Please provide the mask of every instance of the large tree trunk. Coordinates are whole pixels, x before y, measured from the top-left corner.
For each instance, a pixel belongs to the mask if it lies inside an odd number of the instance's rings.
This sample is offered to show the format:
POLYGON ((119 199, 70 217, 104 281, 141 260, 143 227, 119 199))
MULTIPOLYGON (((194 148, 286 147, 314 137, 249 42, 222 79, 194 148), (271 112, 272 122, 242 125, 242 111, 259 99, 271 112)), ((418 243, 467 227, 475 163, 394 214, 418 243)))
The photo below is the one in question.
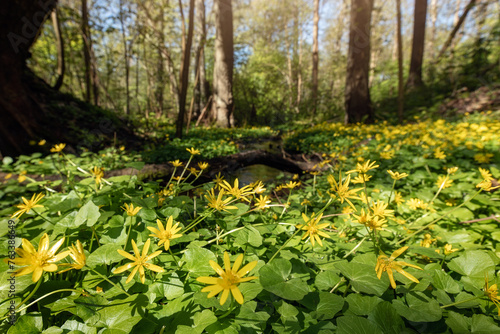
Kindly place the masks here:
POLYGON ((214 6, 216 27, 215 54, 214 73, 214 101, 213 106, 215 109, 215 125, 218 127, 231 127, 231 114, 233 110, 233 95, 232 91, 233 79, 233 29, 232 6, 231 0, 215 0, 214 6))
POLYGON ((426 12, 427 14, 427 0, 415 0, 414 17, 413 42, 408 81, 407 82, 407 87, 410 88, 418 87, 423 85, 422 76, 422 68, 424 52, 425 42, 426 12))
POLYGON ((15 155, 27 150, 29 138, 36 138, 38 133, 37 129, 43 117, 42 111, 37 104, 31 97, 31 88, 27 83, 27 76, 26 61, 30 56, 29 49, 36 39, 43 23, 56 5, 56 1, 42 1, 19 0, 15 1, 4 1, 0 6, 0 125, 0 155, 15 155))
POLYGON ((61 31, 60 23, 59 21, 57 8, 53 8, 55 9, 51 12, 51 17, 54 31, 56 40, 57 58, 57 74, 58 76, 55 84, 54 85, 54 89, 59 90, 63 83, 65 71, 65 61, 64 42, 61 31))
POLYGON ((371 25, 371 15, 373 7, 373 0, 352 0, 351 5, 349 42, 348 59, 345 94, 345 105, 346 113, 345 122, 349 123, 366 122, 370 123, 374 121, 374 117, 372 105, 370 97, 369 86, 370 45, 371 25))
MULTIPOLYGON (((396 7, 397 17, 397 45, 398 67, 398 118, 401 124, 403 121, 404 93, 403 80, 403 55, 402 48, 403 50, 402 41, 402 35, 401 28, 402 30, 401 13, 401 0, 396 0, 396 4, 397 8, 396 7)), ((417 2, 420 0, 416 0, 417 2)))
POLYGON ((83 42, 83 47, 85 74, 85 101, 90 103, 91 99, 91 70, 90 47, 90 34, 88 24, 88 13, 87 0, 81 0, 81 27, 83 42))
POLYGON ((318 76, 319 54, 318 40, 319 20, 319 6, 320 0, 314 0, 314 6, 313 29, 313 39, 312 62, 312 89, 313 109, 312 111, 313 117, 316 113, 317 109, 318 87, 318 76))
MULTIPOLYGON (((194 29, 194 0, 190 0, 189 5, 189 14, 188 18, 189 20, 187 37, 183 28, 182 48, 183 50, 181 62, 180 77, 179 98, 178 102, 179 110, 176 127, 176 137, 181 138, 183 129, 186 106, 186 101, 189 78, 189 68, 193 33, 194 29)), ((182 12, 182 2, 179 0, 180 9, 181 9, 182 24, 184 28, 184 16, 182 12)))

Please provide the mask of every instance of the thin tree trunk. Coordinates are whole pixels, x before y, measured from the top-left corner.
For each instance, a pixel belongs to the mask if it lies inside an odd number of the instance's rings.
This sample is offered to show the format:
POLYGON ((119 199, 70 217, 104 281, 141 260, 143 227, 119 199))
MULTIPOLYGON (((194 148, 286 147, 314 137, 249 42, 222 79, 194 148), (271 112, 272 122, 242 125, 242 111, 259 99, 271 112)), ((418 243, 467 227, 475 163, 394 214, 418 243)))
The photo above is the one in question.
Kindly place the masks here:
MULTIPOLYGON (((186 37, 184 33, 182 38, 183 42, 182 47, 183 51, 182 55, 180 73, 179 102, 179 110, 176 127, 176 138, 182 138, 182 133, 183 129, 186 106, 186 102, 187 92, 189 80, 189 69, 191 49, 193 35, 194 25, 194 0, 190 0, 189 5, 189 14, 188 18, 189 20, 187 36, 186 37)), ((181 13, 183 28, 184 26, 184 20, 182 10, 182 5, 181 0, 179 0, 180 9, 181 13)), ((185 28, 182 30, 185 31, 185 28)))
MULTIPOLYGON (((401 17, 401 0, 396 0, 397 18, 397 32, 398 66, 398 117, 400 124, 403 122, 403 115, 404 97, 403 74, 403 66, 402 37, 401 28, 402 30, 401 17)), ((416 4, 420 1, 428 1, 426 0, 416 0, 416 4)))
POLYGON ((438 55, 435 60, 436 63, 440 61, 441 58, 451 44, 455 36, 461 27, 466 18, 468 13, 472 9, 475 4, 476 0, 470 0, 469 4, 467 5, 458 22, 455 26, 453 30, 451 32, 446 41, 443 45, 438 55))
POLYGON ((346 113, 345 122, 349 123, 366 122, 370 123, 374 121, 374 117, 372 105, 370 97, 369 86, 370 45, 371 25, 371 17, 373 6, 373 0, 352 0, 351 4, 350 21, 349 45, 345 95, 345 105, 346 113))
POLYGON ((316 114, 317 110, 318 88, 318 74, 319 54, 318 39, 319 21, 320 17, 319 16, 319 12, 320 0, 314 0, 314 6, 313 29, 313 39, 312 62, 312 90, 313 108, 312 112, 313 118, 316 114))
POLYGON ((120 6, 119 18, 121 29, 122 41, 124 52, 125 75, 126 97, 125 95, 126 101, 126 105, 125 112, 126 110, 126 115, 130 115, 130 89, 129 84, 130 68, 128 50, 128 46, 126 33, 125 28, 124 5, 122 0, 120 0, 119 6, 120 6))
POLYGON ((423 85, 422 76, 422 69, 425 44, 425 30, 426 22, 427 4, 427 0, 415 0, 414 19, 413 40, 409 74, 407 83, 407 87, 410 88, 418 87, 423 85))
POLYGON ((86 86, 85 95, 85 101, 90 103, 91 97, 91 71, 90 48, 90 36, 88 24, 88 13, 87 0, 81 0, 81 28, 83 40, 83 47, 85 72, 85 88, 86 86))
POLYGON ((57 66, 57 74, 58 76, 56 82, 53 87, 54 89, 59 90, 63 83, 65 71, 65 62, 64 41, 61 32, 60 21, 59 23, 58 15, 57 6, 51 13, 51 18, 52 22, 56 40, 57 58, 58 61, 57 66))
POLYGON ((231 117, 233 109, 233 95, 232 91, 233 79, 233 64, 234 60, 233 49, 233 29, 232 6, 231 0, 215 0, 214 7, 215 5, 216 27, 215 54, 214 71, 214 99, 213 108, 215 108, 215 125, 219 127, 231 127, 231 117))
POLYGON ((436 32, 437 12, 437 5, 438 1, 436 0, 431 0, 430 10, 431 22, 431 28, 429 42, 429 58, 432 62, 434 59, 434 47, 436 32))

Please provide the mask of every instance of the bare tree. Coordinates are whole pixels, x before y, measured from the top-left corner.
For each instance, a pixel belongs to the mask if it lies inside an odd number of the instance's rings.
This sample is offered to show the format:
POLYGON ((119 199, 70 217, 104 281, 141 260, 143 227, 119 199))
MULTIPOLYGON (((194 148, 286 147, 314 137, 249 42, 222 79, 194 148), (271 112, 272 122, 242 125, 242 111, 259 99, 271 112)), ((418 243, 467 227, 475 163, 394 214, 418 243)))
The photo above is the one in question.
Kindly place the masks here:
POLYGON ((351 4, 349 42, 348 58, 346 82, 345 95, 346 123, 367 122, 374 122, 374 117, 373 109, 370 97, 369 86, 370 43, 371 27, 371 16, 373 8, 373 0, 352 0, 351 4))
POLYGON ((233 65, 234 61, 233 48, 233 29, 232 6, 231 0, 215 0, 214 5, 216 28, 215 53, 214 74, 214 101, 213 105, 215 118, 215 124, 219 127, 231 127, 231 116, 233 109, 233 95, 232 91, 233 81, 233 65))
POLYGON ((424 54, 425 40, 426 15, 427 11, 427 0, 415 0, 414 19, 413 40, 409 74, 407 85, 408 88, 418 87, 423 85, 422 76, 422 67, 424 54))
POLYGON ((181 14, 182 34, 182 55, 180 72, 179 95, 179 102, 178 100, 179 111, 176 126, 176 137, 181 139, 183 129, 186 106, 186 101, 189 78, 189 68, 194 25, 194 0, 189 1, 189 18, 187 37, 185 30, 185 23, 181 0, 179 0, 179 5, 181 14))
POLYGON ((63 83, 65 71, 65 60, 64 45, 64 41, 61 33, 61 29, 59 20, 57 6, 51 13, 51 18, 55 35, 56 40, 57 58, 57 74, 58 76, 56 82, 53 87, 54 89, 59 90, 63 83))
MULTIPOLYGON (((401 20, 401 0, 396 0, 397 18, 397 43, 398 65, 398 118, 400 123, 402 123, 403 119, 404 96, 403 75, 403 54, 402 50, 403 46, 402 47, 401 20)), ((416 0, 417 3, 420 0, 416 0)))
POLYGON ((318 87, 318 75, 319 53, 318 41, 319 19, 320 19, 319 14, 319 10, 320 0, 314 0, 314 6, 313 29, 313 38, 312 61, 312 90, 313 108, 312 113, 314 117, 317 111, 318 87))

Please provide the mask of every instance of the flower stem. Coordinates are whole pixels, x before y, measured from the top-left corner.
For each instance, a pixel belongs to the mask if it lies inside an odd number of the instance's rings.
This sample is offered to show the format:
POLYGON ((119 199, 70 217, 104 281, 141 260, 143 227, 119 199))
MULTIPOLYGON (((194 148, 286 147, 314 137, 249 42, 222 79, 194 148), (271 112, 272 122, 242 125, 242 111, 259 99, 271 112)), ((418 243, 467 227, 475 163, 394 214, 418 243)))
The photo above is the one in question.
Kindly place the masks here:
POLYGON ((479 298, 482 296, 474 296, 474 297, 460 301, 445 305, 439 307, 443 309, 446 308, 457 305, 474 300, 479 298))
POLYGON ((109 279, 98 272, 96 270, 89 268, 90 270, 91 271, 96 274, 101 278, 105 280, 109 283, 113 285, 115 287, 121 290, 129 297, 132 296, 122 288, 117 285, 110 280, 109 279))
POLYGON ((37 283, 35 287, 27 297, 17 306, 18 308, 28 301, 36 292, 41 284, 41 283, 43 279, 41 278, 40 278, 37 283))
POLYGON ((287 241, 278 249, 270 259, 268 262, 268 264, 271 263, 271 262, 279 253, 289 242, 292 238, 296 236, 301 230, 302 229, 297 228, 297 229, 287 241))

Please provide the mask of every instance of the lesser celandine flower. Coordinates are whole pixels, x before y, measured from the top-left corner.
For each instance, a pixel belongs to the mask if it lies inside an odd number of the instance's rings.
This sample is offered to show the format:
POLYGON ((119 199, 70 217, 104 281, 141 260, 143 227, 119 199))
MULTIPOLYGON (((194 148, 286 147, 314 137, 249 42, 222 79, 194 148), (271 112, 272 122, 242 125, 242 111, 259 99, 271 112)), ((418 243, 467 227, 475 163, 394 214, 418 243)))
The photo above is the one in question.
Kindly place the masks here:
POLYGON ((248 196, 250 196, 253 192, 251 186, 248 185, 241 188, 239 188, 239 182, 238 178, 236 178, 232 187, 231 186, 227 181, 223 181, 220 185, 221 188, 231 195, 238 199, 241 199, 246 201, 249 202, 248 196))
POLYGON ((43 205, 37 204, 45 195, 42 193, 38 193, 40 194, 33 194, 32 199, 28 200, 24 197, 22 197, 23 203, 16 206, 21 210, 16 211, 13 215, 12 213, 12 218, 20 218, 24 213, 28 213, 31 209, 39 207, 43 207, 43 205))
POLYGON ((65 148, 66 144, 64 143, 59 143, 61 144, 57 144, 49 150, 51 151, 49 152, 56 153, 60 152, 65 148))
POLYGON ((452 174, 456 173, 458 171, 458 167, 450 167, 452 168, 447 168, 447 173, 451 175, 452 174))
POLYGON ((474 154, 474 159, 479 163, 490 163, 491 158, 494 156, 492 153, 479 153, 475 155, 474 154))
POLYGON ((432 245, 432 243, 436 241, 437 239, 434 238, 434 240, 431 235, 432 234, 426 233, 423 240, 421 240, 420 245, 420 246, 428 248, 432 245))
POLYGON ((181 161, 177 160, 173 161, 170 161, 171 164, 175 167, 181 167, 183 164, 181 161))
POLYGON ((256 201, 255 205, 256 209, 261 210, 262 210, 267 207, 269 203, 271 203, 268 196, 266 194, 265 196, 261 195, 260 196, 259 198, 254 201, 256 201))
POLYGON ((141 207, 135 207, 134 209, 134 206, 131 202, 130 206, 126 203, 123 205, 126 207, 120 207, 124 210, 125 210, 128 216, 134 216, 138 214, 138 212, 143 208, 141 207))
POLYGON ((485 181, 489 181, 493 180, 493 177, 490 171, 486 169, 479 167, 479 170, 482 177, 485 181))
POLYGON ((453 180, 450 179, 446 176, 440 175, 437 180, 436 184, 439 188, 443 188, 444 189, 448 188, 452 186, 453 180))
POLYGON ((322 248, 323 245, 320 236, 327 238, 330 238, 330 236, 324 232, 319 230, 326 228, 331 224, 327 223, 318 224, 322 217, 323 213, 320 213, 316 218, 314 213, 309 217, 304 213, 302 213, 302 218, 306 224, 300 225, 296 227, 306 231, 303 236, 302 241, 308 237, 313 247, 315 244, 316 240, 322 248))
POLYGON ((257 194, 259 194, 263 193, 266 189, 262 181, 255 181, 251 186, 253 187, 253 191, 257 194))
POLYGON ((395 195, 393 201, 394 202, 398 205, 399 205, 405 202, 405 200, 403 198, 401 193, 397 191, 395 191, 395 195))
POLYGON ((192 148, 189 149, 189 148, 186 149, 190 154, 194 156, 195 155, 199 155, 200 153, 200 151, 196 149, 195 150, 192 146, 192 148))
POLYGON ((327 175, 327 179, 331 186, 331 190, 337 194, 331 194, 335 197, 338 196, 338 200, 342 203, 345 201, 356 211, 355 207, 349 199, 359 199, 355 194, 359 191, 363 189, 361 188, 353 189, 349 189, 350 175, 347 176, 344 182, 342 182, 341 172, 339 172, 339 181, 337 182, 333 175, 327 175))
POLYGON ((284 185, 283 188, 293 189, 299 186, 300 186, 301 182, 290 181, 284 185))
POLYGON ((403 178, 408 177, 408 174, 406 173, 393 172, 392 170, 387 170, 387 171, 391 177, 391 178, 395 180, 399 180, 403 178))
POLYGON ((216 175, 216 179, 215 177, 214 182, 216 183, 216 187, 219 187, 220 189, 222 182, 223 184, 224 176, 222 176, 220 172, 216 175))
POLYGON ((100 185, 102 177, 104 177, 104 168, 100 168, 96 166, 90 171, 94 178, 95 178, 95 183, 100 185))
POLYGON ((373 212, 374 216, 378 216, 382 218, 383 218, 386 216, 392 216, 394 212, 394 210, 390 210, 386 209, 388 205, 389 204, 382 201, 378 201, 378 202, 372 204, 372 206, 370 207, 373 212))
POLYGON ((217 210, 218 211, 225 211, 229 212, 228 209, 237 209, 237 207, 235 206, 228 206, 228 203, 233 199, 230 197, 225 198, 227 199, 223 199, 224 193, 225 195, 225 190, 223 189, 220 190, 217 196, 216 196, 214 192, 214 188, 213 188, 208 191, 208 195, 205 195, 205 199, 206 198, 208 202, 208 206, 217 210))
POLYGON ((164 227, 159 219, 157 219, 157 223, 158 229, 151 227, 147 227, 150 231, 154 233, 149 236, 156 237, 159 239, 158 246, 164 245, 166 252, 170 246, 170 240, 178 238, 182 236, 182 234, 176 234, 183 228, 178 226, 180 222, 176 222, 173 226, 173 218, 171 215, 167 220, 166 226, 164 227))
POLYGON ((43 139, 39 141, 38 144, 40 146, 42 146, 46 144, 46 140, 44 139, 43 139))
POLYGON ((369 179, 373 176, 366 174, 361 174, 352 179, 352 183, 355 184, 365 183, 369 181, 369 179))
POLYGON ((498 310, 498 316, 500 316, 500 298, 498 295, 498 289, 497 284, 492 284, 494 285, 489 286, 488 278, 487 274, 485 277, 485 281, 484 294, 486 296, 494 303, 498 310))
POLYGON ((200 169, 200 170, 204 170, 208 168, 209 166, 210 165, 206 162, 199 162, 198 165, 200 169))
POLYGON ((423 270, 423 269, 415 265, 411 264, 401 261, 393 261, 410 247, 405 246, 393 252, 389 258, 384 254, 379 255, 375 269, 377 273, 377 277, 380 279, 383 272, 387 272, 392 288, 396 290, 396 284, 393 275, 393 270, 403 275, 415 283, 419 283, 418 279, 413 276, 402 269, 403 266, 407 266, 418 269, 423 270))
POLYGON ((231 267, 230 259, 228 253, 224 251, 224 270, 214 261, 210 260, 209 263, 219 276, 220 277, 198 277, 197 281, 210 285, 200 290, 203 292, 209 292, 207 298, 211 298, 222 292, 220 300, 220 305, 223 305, 226 301, 230 292, 239 304, 243 304, 244 300, 241 292, 238 287, 239 283, 247 282, 259 278, 254 276, 243 278, 243 276, 247 275, 250 271, 254 269, 258 261, 252 261, 240 269, 240 267, 243 261, 243 254, 240 254, 235 261, 232 268, 231 267))
POLYGON ((492 186, 492 182, 489 180, 484 180, 475 186, 478 188, 482 188, 480 189, 487 191, 491 191, 495 189, 500 188, 500 184, 499 186, 492 186))
POLYGON ((379 167, 379 165, 375 165, 376 161, 369 162, 371 161, 369 160, 367 160, 364 164, 358 163, 357 162, 356 169, 348 171, 347 174, 353 173, 356 172, 360 173, 365 174, 370 170, 379 167))
POLYGON ((444 247, 444 254, 447 255, 452 254, 454 252, 458 251, 458 249, 454 249, 452 248, 452 244, 446 244, 444 247))
POLYGON ((145 281, 145 273, 144 268, 160 273, 165 271, 161 267, 147 262, 162 253, 161 249, 149 255, 148 256, 148 252, 150 245, 150 239, 148 238, 143 247, 142 254, 139 250, 134 240, 132 240, 132 245, 135 255, 135 257, 129 253, 119 249, 117 252, 121 255, 130 260, 134 261, 127 264, 117 268, 113 272, 113 274, 118 274, 130 269, 133 268, 132 272, 131 272, 126 281, 126 284, 130 282, 138 271, 139 271, 141 281, 144 285, 145 281))
POLYGON ((83 247, 80 241, 78 239, 75 246, 75 244, 69 247, 69 256, 73 259, 74 263, 71 264, 67 263, 60 264, 60 266, 69 266, 69 268, 63 270, 58 273, 62 273, 68 271, 72 269, 79 270, 83 268, 85 266, 86 262, 86 257, 84 253, 83 247))
POLYGON ((442 152, 439 147, 435 149, 434 153, 434 157, 438 159, 442 160, 446 158, 446 156, 443 151, 442 152))
POLYGON ((57 271, 58 267, 56 263, 69 255, 70 251, 59 252, 56 256, 56 253, 64 242, 65 238, 64 237, 57 241, 49 250, 49 236, 45 233, 41 238, 38 247, 38 252, 28 240, 23 238, 21 248, 16 248, 15 251, 20 256, 12 260, 8 260, 14 262, 15 265, 22 266, 26 266, 14 272, 14 276, 20 276, 32 273, 32 281, 37 282, 42 276, 44 271, 51 272, 57 271))

